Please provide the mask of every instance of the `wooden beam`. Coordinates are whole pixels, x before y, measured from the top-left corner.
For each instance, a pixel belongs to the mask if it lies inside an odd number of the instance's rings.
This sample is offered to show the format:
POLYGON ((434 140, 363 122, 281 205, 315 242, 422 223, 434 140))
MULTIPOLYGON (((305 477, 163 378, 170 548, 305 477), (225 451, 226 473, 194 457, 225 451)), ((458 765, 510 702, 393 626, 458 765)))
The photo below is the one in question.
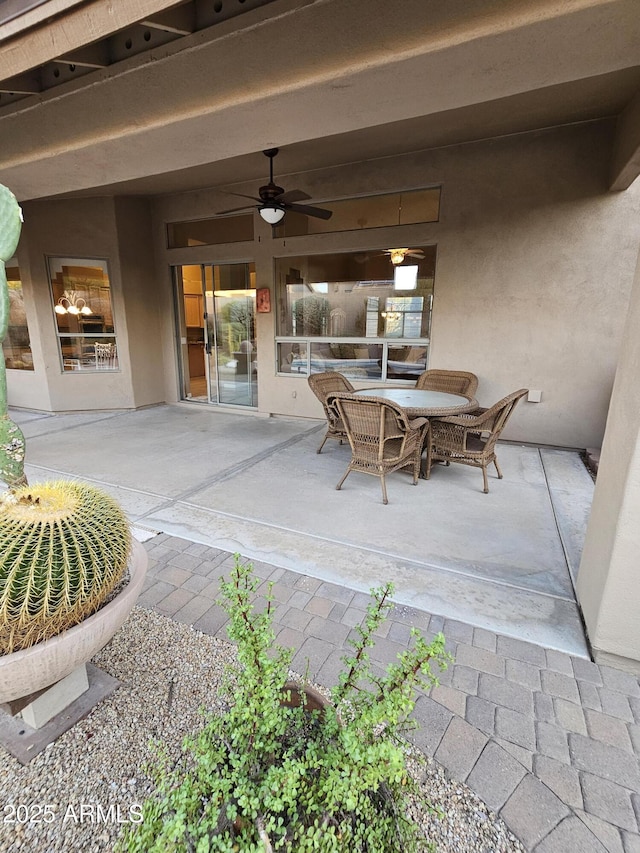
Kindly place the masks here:
POLYGON ((40 93, 43 90, 39 72, 37 70, 23 74, 14 76, 0 82, 0 93, 19 94, 27 95, 40 93))
POLYGON ((189 3, 176 8, 167 10, 163 12, 155 14, 147 19, 140 21, 140 25, 152 29, 157 29, 166 32, 178 35, 188 35, 195 31, 195 7, 193 3, 189 3))
POLYGON ((106 39, 83 48, 77 48, 71 53, 66 54, 61 57, 53 59, 53 62, 64 64, 73 64, 77 66, 93 68, 102 68, 107 67, 110 63, 108 43, 106 39))
POLYGON ((22 23, 29 15, 22 16, 0 28, 0 41, 7 39, 0 54, 0 80, 41 65, 85 47, 89 40, 98 41, 142 20, 153 19, 158 13, 175 4, 176 0, 131 0, 125 3, 115 3, 110 0, 52 0, 32 11, 44 18, 43 10, 58 11, 59 17, 37 21, 31 29, 23 30, 22 23), (10 28, 13 23, 22 25, 15 34, 10 28))
POLYGON ((81 3, 85 0, 2 0, 0 14, 1 40, 6 39, 40 24, 45 20, 49 20, 54 16, 66 11, 72 6, 81 3))

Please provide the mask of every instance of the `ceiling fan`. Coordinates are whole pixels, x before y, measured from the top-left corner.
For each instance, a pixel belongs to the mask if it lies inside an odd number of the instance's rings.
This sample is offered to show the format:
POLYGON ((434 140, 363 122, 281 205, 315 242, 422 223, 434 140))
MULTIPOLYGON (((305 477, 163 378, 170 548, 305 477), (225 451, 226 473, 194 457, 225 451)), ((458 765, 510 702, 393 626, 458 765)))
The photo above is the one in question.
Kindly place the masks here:
MULTIPOLYGON (((273 158, 278 154, 279 148, 273 148, 262 151, 264 155, 269 158, 270 166, 269 183, 259 188, 258 192, 259 197, 246 195, 241 193, 230 193, 244 198, 248 198, 258 202, 257 209, 260 215, 265 221, 274 226, 282 220, 285 214, 289 210, 309 216, 327 220, 332 216, 332 211, 317 207, 297 203, 311 197, 301 190, 291 190, 286 192, 283 188, 274 183, 273 174, 273 158)), ((221 215, 251 209, 252 205, 245 206, 217 212, 221 215)))
POLYGON ((398 265, 403 263, 406 257, 413 257, 419 259, 424 259, 425 256, 423 250, 419 249, 403 248, 398 248, 394 249, 385 250, 384 254, 388 254, 393 265, 398 265))

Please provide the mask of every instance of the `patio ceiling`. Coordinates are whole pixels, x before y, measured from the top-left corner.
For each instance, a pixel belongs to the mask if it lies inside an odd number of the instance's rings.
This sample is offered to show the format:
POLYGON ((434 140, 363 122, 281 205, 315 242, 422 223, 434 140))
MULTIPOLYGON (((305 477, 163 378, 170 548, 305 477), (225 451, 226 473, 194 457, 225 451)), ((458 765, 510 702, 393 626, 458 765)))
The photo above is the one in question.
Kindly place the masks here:
POLYGON ((29 28, 20 30, 20 16, 0 26, 0 39, 5 39, 0 56, 0 93, 21 80, 33 79, 34 92, 0 102, 0 177, 22 200, 61 195, 129 194, 149 195, 260 180, 266 174, 262 148, 286 146, 286 170, 292 173, 576 122, 609 119, 617 128, 611 160, 612 189, 625 189, 640 171, 640 22, 636 0, 496 0, 478 4, 409 0, 398 5, 376 0, 270 0, 247 0, 240 15, 213 22, 205 15, 218 5, 199 0, 179 4, 140 0, 114 12, 105 0, 73 3, 49 0, 28 13, 29 28), (123 57, 114 49, 133 32, 150 32, 153 48, 123 57), (85 57, 83 75, 49 85, 51 69, 85 57), (48 11, 73 6, 57 18, 44 17, 48 11))

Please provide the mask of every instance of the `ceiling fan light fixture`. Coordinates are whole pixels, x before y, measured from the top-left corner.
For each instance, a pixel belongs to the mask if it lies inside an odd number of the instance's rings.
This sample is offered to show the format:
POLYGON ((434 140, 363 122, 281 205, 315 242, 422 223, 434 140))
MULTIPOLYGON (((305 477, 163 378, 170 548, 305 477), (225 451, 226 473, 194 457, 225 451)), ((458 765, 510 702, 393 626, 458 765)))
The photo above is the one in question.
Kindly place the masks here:
POLYGON ((286 212, 284 207, 274 202, 270 202, 259 206, 258 209, 261 218, 269 224, 273 226, 277 225, 283 218, 286 212))
POLYGON ((398 265, 403 263, 407 251, 407 249, 402 248, 400 249, 395 249, 389 250, 390 258, 393 265, 398 265))
MULTIPOLYGON (((333 213, 329 210, 305 204, 299 204, 299 202, 309 200, 310 196, 300 189, 286 191, 275 183, 273 177, 273 159, 278 153, 278 148, 264 150, 263 154, 270 160, 269 173, 269 182, 258 189, 258 196, 248 195, 229 191, 231 195, 236 195, 258 202, 255 207, 258 211, 262 219, 273 226, 278 224, 289 210, 303 215, 328 220, 333 213)), ((217 215, 225 215, 251 209, 253 205, 246 205, 222 211, 219 211, 217 215)))

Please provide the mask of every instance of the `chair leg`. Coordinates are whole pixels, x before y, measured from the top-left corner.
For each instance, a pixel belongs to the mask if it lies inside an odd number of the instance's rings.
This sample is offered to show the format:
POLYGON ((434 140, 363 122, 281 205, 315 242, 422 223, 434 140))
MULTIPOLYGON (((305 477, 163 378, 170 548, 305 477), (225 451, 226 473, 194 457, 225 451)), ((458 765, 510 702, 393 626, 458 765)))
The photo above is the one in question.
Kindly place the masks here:
POLYGON ((484 490, 483 488, 484 493, 489 493, 488 482, 486 465, 483 465, 482 467, 484 486, 484 490))
MULTIPOLYGON (((424 474, 421 469, 421 475, 422 473, 425 479, 429 479, 431 470, 432 461, 431 443, 429 439, 426 445, 422 450, 426 450, 426 455, 424 469, 424 474)), ((420 463, 422 460, 421 456, 420 463)))
POLYGON ((336 487, 336 490, 340 490, 343 484, 351 470, 352 469, 348 467, 344 475, 336 487))
POLYGON ((413 485, 417 484, 422 472, 422 448, 419 453, 417 452, 414 460, 413 469, 413 485))
POLYGON ((504 478, 503 477, 502 473, 498 465, 497 458, 494 458, 494 465, 495 465, 499 480, 500 479, 504 478))
POLYGON ((321 453, 323 447, 328 437, 328 434, 325 433, 324 437, 317 451, 318 454, 321 453))
POLYGON ((381 479, 381 483, 383 496, 383 502, 385 505, 388 504, 388 500, 386 487, 385 476, 384 474, 381 474, 380 479, 381 479))

